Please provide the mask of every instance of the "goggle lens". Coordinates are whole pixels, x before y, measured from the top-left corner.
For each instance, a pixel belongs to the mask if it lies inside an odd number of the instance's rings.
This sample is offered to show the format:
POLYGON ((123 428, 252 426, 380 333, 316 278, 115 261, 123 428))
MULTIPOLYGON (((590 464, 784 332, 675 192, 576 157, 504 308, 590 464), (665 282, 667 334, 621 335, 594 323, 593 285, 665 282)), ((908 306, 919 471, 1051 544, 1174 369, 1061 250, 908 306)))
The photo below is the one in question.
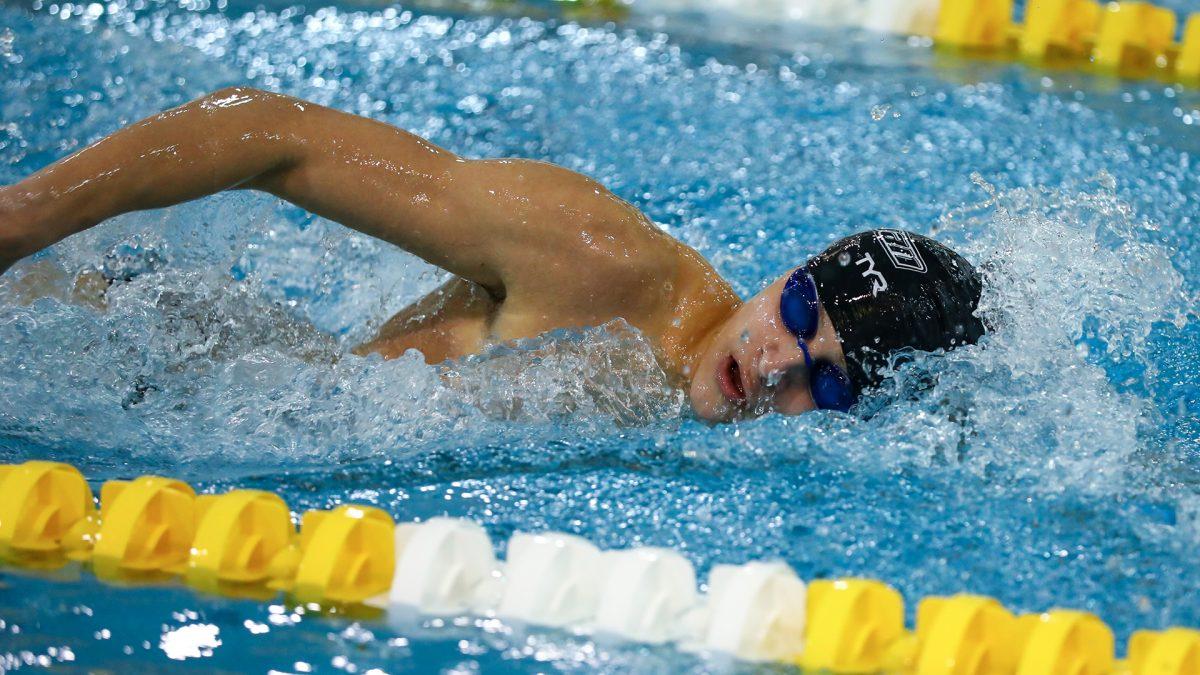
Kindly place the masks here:
POLYGON ((789 278, 782 292, 780 300, 780 311, 785 327, 800 340, 809 340, 815 337, 819 315, 817 294, 814 281, 804 268, 798 268, 789 278))
POLYGON ((810 388, 815 403, 819 409, 834 410, 845 412, 849 410, 855 401, 848 375, 838 366, 827 361, 819 361, 811 372, 810 381, 810 388))
POLYGON ((815 404, 821 409, 848 411, 855 401, 851 383, 846 372, 835 364, 826 360, 813 361, 809 355, 806 341, 815 338, 819 319, 819 306, 815 282, 805 268, 801 267, 794 271, 787 281, 780 297, 780 315, 787 330, 795 337, 804 353, 809 372, 810 389, 815 404))

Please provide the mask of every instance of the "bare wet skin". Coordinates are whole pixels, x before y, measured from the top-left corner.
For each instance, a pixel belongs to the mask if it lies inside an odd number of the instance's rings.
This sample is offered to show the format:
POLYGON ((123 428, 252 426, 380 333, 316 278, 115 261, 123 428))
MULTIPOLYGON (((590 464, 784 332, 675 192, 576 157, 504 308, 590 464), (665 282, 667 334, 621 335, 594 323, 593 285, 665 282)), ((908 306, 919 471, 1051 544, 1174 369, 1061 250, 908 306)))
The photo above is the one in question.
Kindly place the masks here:
MULTIPOLYGON (((911 364, 885 409, 870 417, 817 413, 712 427, 681 417, 640 331, 584 330, 430 368, 413 352, 386 361, 376 354, 309 364, 276 338, 288 326, 262 320, 272 302, 338 338, 340 354, 374 337, 368 329, 451 279, 403 253, 256 193, 229 194, 157 212, 129 214, 59 245, 40 259, 66 270, 62 296, 115 245, 149 233, 171 262, 164 272, 106 286, 107 310, 48 298, 27 307, 7 303, 30 260, 0 278, 0 418, 6 462, 75 456, 88 476, 121 478, 150 473, 182 478, 207 493, 254 486, 280 493, 296 512, 354 501, 383 507, 398 521, 452 514, 483 523, 498 543, 514 531, 574 531, 609 549, 656 544, 678 548, 703 572, 718 563, 782 558, 807 579, 846 575, 884 579, 912 599, 967 591, 994 596, 1016 612, 1075 606, 1099 613, 1123 642, 1133 629, 1200 624, 1195 601, 1196 427, 1189 396, 1196 388, 1197 325, 1170 329, 1180 282, 1190 298, 1196 287, 1196 172, 1182 151, 1196 115, 1195 91, 1137 82, 1106 94, 1061 74, 992 64, 970 77, 887 59, 877 35, 835 48, 790 42, 777 59, 697 48, 676 38, 597 28, 328 9, 286 19, 270 10, 243 18, 234 0, 229 15, 170 6, 132 17, 123 10, 89 33, 80 18, 0 8, 0 62, 8 27, 22 64, 0 63, 0 90, 27 147, 0 127, 5 182, 14 182, 120 126, 234 81, 252 82, 394 123, 469 157, 531 156, 591 174, 705 256, 745 299, 831 241, 864 226, 895 225, 953 241, 972 262, 998 262, 988 306, 1006 315, 1005 328, 986 345, 911 364), (482 112, 459 112, 457 101, 486 101, 482 112), (1088 352, 1076 347, 1082 325, 1088 327, 1088 352), (672 403, 664 408, 647 401, 644 390, 672 403), (1110 359, 1130 366, 1104 374, 1110 359), (934 389, 914 388, 933 372, 934 389)), ((344 657, 359 668, 424 672, 466 667, 667 672, 703 668, 675 653, 630 666, 616 647, 562 634, 539 637, 456 628, 393 634, 380 620, 353 626, 308 614, 298 626, 274 626, 276 606, 209 600, 178 589, 144 590, 11 578, 0 613, 35 650, 70 644, 80 668, 282 669, 344 657), (162 632, 196 621, 219 625, 224 645, 205 661, 169 662, 157 648, 162 632), (173 621, 172 611, 200 611, 202 619, 173 621)), ((932 49, 900 47, 908 56, 933 60, 932 49)))
MULTIPOLYGON (((620 318, 649 338, 670 381, 689 391, 693 412, 715 422, 778 409, 798 413, 813 408, 784 386, 782 407, 774 401, 784 374, 801 363, 799 349, 779 350, 785 338, 774 309, 778 280, 745 305, 709 263, 693 249, 660 231, 646 216, 590 178, 548 163, 519 159, 467 160, 395 127, 288 97, 247 88, 225 89, 133 125, 8 187, 0 188, 1 255, 6 264, 122 213, 169 206, 227 189, 251 189, 273 194, 315 213, 405 249, 454 275, 454 279, 393 317, 376 336, 354 351, 392 358, 416 348, 430 364, 477 353, 487 345, 533 337, 552 330, 598 326, 620 318), (747 345, 759 351, 753 364, 732 352, 747 345), (769 396, 760 390, 771 381, 769 396)), ((838 342, 822 338, 814 348, 840 360, 838 342)))

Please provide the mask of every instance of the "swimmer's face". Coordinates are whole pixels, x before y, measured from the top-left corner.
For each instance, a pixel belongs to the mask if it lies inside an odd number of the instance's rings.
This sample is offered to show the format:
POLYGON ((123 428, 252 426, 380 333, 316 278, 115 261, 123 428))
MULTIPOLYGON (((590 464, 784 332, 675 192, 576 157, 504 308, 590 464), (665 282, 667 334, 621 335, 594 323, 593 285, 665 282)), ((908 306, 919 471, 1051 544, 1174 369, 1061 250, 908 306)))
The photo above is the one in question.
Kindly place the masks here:
MULTIPOLYGON (((786 328, 780 315, 780 296, 791 269, 738 308, 714 333, 698 359, 689 392, 690 403, 695 413, 706 420, 723 421, 757 416, 773 411, 794 415, 817 408, 810 390, 804 356, 795 338, 786 328)), ((846 368, 845 358, 833 327, 822 304, 819 310, 819 322, 816 336, 806 344, 814 361, 824 359, 846 368)))

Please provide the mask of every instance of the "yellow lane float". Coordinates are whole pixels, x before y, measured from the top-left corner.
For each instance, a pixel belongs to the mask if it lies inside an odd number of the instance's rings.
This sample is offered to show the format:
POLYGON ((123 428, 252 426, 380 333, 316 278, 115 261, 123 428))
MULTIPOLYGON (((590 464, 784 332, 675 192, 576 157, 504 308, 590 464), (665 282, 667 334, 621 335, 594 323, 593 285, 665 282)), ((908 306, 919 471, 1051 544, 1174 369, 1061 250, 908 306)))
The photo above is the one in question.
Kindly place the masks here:
POLYGON ((1087 613, 1067 610, 1056 610, 1042 614, 1024 616, 1018 619, 1017 627, 1021 656, 1016 669, 1017 675, 1105 675, 1115 670, 1114 639, 1111 630, 1095 616, 1087 613))
POLYGON ((804 668, 849 673, 872 673, 881 669, 887 649, 904 634, 904 604, 900 594, 890 587, 877 581, 860 579, 814 581, 808 587, 808 632, 805 647, 800 663, 804 668))
POLYGON ((1073 65, 1102 73, 1126 76, 1143 76, 1152 74, 1182 82, 1200 83, 1200 13, 1192 14, 1188 20, 1180 44, 1174 42, 1179 19, 1173 10, 1142 1, 1102 2, 1095 0, 1027 0, 1022 23, 1014 23, 1012 0, 941 0, 933 38, 936 46, 968 52, 986 53, 992 58, 1010 55, 1032 62, 1051 62, 1057 67, 1073 65))
POLYGON ((93 516, 95 511, 93 494, 82 474, 72 466, 56 462, 32 461, 19 465, 0 465, 0 556, 13 559, 29 558, 45 554, 61 553, 68 534, 77 524, 93 516))
POLYGON ((1013 7, 1012 0, 942 0, 936 26, 935 40, 938 44, 968 50, 997 50, 1006 46, 1011 32, 1013 7))
POLYGON ((214 592, 222 583, 249 584, 267 582, 270 563, 294 542, 295 532, 286 503, 275 494, 256 490, 235 490, 219 496, 205 495, 197 499, 198 524, 187 565, 186 575, 187 583, 214 592))
POLYGON ((1181 673, 1200 673, 1200 631, 1176 628, 1161 632, 1137 631, 1131 637, 1129 647, 1129 656, 1124 672, 1133 675, 1177 675, 1181 673))
POLYGON ((1017 617, 993 598, 971 595, 926 598, 917 607, 915 632, 906 632, 904 599, 894 588, 870 579, 816 580, 806 584, 781 561, 713 566, 705 595, 696 591, 693 565, 675 551, 645 548, 603 552, 582 537, 555 532, 514 534, 508 544, 508 561, 497 560, 485 530, 477 524, 445 517, 397 526, 388 513, 370 506, 342 505, 328 511, 308 511, 297 519, 278 495, 258 490, 235 490, 219 495, 199 495, 183 481, 155 476, 103 483, 98 510, 90 486, 78 470, 64 463, 33 461, 18 465, 0 465, 0 563, 22 568, 62 567, 73 560, 91 568, 98 578, 122 583, 158 581, 175 576, 206 593, 267 598, 283 590, 296 602, 438 614, 467 612, 654 643, 673 642, 685 649, 726 652, 744 660, 789 662, 821 672, 910 675, 1200 675, 1200 631, 1182 628, 1133 633, 1125 661, 1115 660, 1113 632, 1095 615, 1065 609, 1017 617))
POLYGON ((1200 12, 1190 16, 1185 28, 1183 41, 1175 65, 1176 72, 1181 79, 1188 80, 1200 81, 1200 12))
POLYGON ((1144 2, 1125 2, 1107 4, 1100 25, 1100 29, 1093 52, 1093 60, 1097 67, 1115 72, 1144 71, 1156 66, 1165 67, 1167 52, 1172 45, 1176 27, 1176 18, 1173 11, 1144 2))
POLYGON ((1018 654, 1014 647, 1017 621, 1013 614, 992 598, 970 595, 958 595, 946 598, 933 597, 923 600, 918 607, 916 634, 893 645, 890 665, 894 670, 922 675, 990 675, 994 673, 1010 673, 1014 671, 1018 654))
POLYGON ((1025 13, 1025 23, 1019 39, 1019 50, 1022 57, 1030 60, 1039 61, 1054 58, 1077 58, 1086 56, 1090 45, 1094 44, 1101 19, 1101 4, 1093 0, 1029 0, 1025 13))

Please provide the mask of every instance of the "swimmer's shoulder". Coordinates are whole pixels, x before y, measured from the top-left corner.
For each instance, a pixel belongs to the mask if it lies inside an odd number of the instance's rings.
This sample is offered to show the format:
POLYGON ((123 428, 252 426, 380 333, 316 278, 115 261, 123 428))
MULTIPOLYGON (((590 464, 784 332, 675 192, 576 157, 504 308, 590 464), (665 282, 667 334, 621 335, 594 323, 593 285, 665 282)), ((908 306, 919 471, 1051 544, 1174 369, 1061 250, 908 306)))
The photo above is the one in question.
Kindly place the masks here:
POLYGON ((699 289, 712 279, 718 286, 724 282, 697 252, 660 229, 648 216, 593 178, 557 165, 531 160, 507 159, 499 160, 473 160, 462 175, 467 188, 478 193, 479 200, 490 208, 478 216, 502 220, 493 230, 502 234, 486 244, 497 247, 504 299, 497 317, 497 326, 513 328, 513 334, 558 327, 597 325, 620 317, 639 327, 661 327, 675 310, 682 293, 693 297, 693 302, 707 294, 699 289))
POLYGON ((503 249, 501 275, 510 283, 521 278, 536 282, 552 280, 567 284, 564 291, 598 282, 610 286, 652 279, 677 259, 674 240, 660 231, 642 212, 587 175, 556 165, 532 159, 473 160, 464 177, 491 210, 479 216, 504 221, 495 229, 505 235, 488 244, 503 249))

